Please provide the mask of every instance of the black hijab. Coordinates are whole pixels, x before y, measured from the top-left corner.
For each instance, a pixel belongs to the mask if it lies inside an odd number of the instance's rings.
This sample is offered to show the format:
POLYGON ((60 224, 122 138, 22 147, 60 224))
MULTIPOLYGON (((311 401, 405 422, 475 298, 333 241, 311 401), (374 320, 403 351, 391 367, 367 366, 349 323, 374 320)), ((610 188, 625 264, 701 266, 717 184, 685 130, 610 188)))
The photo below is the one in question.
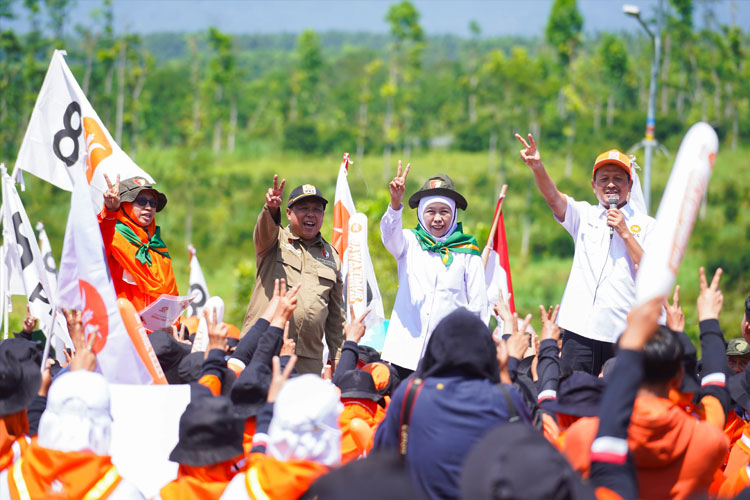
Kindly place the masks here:
POLYGON ((494 383, 499 383, 499 368, 496 355, 496 347, 488 327, 477 315, 464 308, 459 308, 447 316, 437 325, 430 338, 424 355, 416 372, 417 377, 424 378, 435 376, 460 375, 469 378, 485 378, 494 383))

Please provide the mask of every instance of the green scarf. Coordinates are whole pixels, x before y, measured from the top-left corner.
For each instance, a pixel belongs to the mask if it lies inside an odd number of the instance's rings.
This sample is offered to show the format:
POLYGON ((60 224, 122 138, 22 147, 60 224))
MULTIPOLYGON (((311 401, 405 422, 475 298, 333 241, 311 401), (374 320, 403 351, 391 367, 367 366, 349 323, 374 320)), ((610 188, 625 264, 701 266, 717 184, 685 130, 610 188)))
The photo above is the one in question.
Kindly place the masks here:
POLYGON ((421 246, 422 250, 439 253, 445 266, 449 267, 453 260, 452 252, 465 253, 476 255, 481 255, 476 239, 471 235, 462 233, 462 224, 458 223, 453 233, 444 242, 437 242, 434 237, 425 230, 419 225, 412 230, 421 246))
POLYGON ((156 226, 154 234, 147 243, 144 244, 132 229, 124 223, 116 221, 116 231, 120 234, 130 243, 138 247, 134 257, 142 264, 152 266, 152 259, 149 250, 152 250, 168 258, 171 258, 167 251, 167 247, 160 236, 160 227, 156 226))

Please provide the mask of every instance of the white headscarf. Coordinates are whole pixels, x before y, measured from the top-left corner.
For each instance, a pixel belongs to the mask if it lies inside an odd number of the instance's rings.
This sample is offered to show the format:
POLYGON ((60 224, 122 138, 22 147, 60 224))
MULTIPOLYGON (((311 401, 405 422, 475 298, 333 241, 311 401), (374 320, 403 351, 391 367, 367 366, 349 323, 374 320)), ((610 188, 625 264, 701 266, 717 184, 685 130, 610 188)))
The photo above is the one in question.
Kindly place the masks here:
POLYGON ((81 451, 89 451, 102 456, 109 455, 112 419, 110 412, 110 400, 109 385, 102 375, 84 370, 80 370, 64 374, 55 379, 49 391, 46 409, 42 415, 39 426, 38 439, 39 445, 45 448, 66 452, 81 451))
POLYGON ((457 225, 457 216, 456 203, 453 199, 443 196, 426 196, 420 199, 417 211, 418 219, 420 226, 439 242, 445 241, 454 231, 457 225), (444 235, 440 237, 435 236, 430 230, 424 222, 423 216, 426 209, 429 205, 436 202, 444 203, 449 206, 452 212, 452 218, 450 226, 444 235))
POLYGON ((281 461, 298 460, 307 460, 317 462, 327 466, 334 466, 340 464, 341 454, 341 433, 338 422, 339 416, 343 409, 339 393, 334 386, 315 375, 307 374, 292 379, 285 384, 277 396, 274 406, 274 413, 268 432, 267 454, 281 461))

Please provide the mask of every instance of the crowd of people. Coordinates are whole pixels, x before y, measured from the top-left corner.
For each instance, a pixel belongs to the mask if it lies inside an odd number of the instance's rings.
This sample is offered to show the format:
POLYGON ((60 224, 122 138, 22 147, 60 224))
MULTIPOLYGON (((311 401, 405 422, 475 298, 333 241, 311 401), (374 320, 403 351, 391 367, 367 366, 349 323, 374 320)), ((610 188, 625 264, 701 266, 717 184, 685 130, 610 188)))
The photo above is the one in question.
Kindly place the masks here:
MULTIPOLYGON (((147 335, 169 383, 190 386, 190 402, 179 420, 178 441, 168 459, 178 464, 177 474, 154 498, 169 499, 581 499, 750 498, 750 339, 750 296, 746 302, 740 337, 727 342, 717 320, 722 310, 721 268, 710 279, 699 269, 700 294, 696 303, 701 357, 686 333, 678 286, 672 296, 635 303, 635 276, 655 222, 643 209, 633 159, 614 149, 594 160, 591 183, 596 205, 561 194, 546 171, 533 137, 529 134, 520 153, 556 219, 576 242, 572 270, 560 306, 538 306, 542 327, 538 335, 510 308, 506 297, 488 297, 480 251, 474 236, 464 233, 457 212, 469 206, 447 174, 431 175, 407 202, 417 212, 418 226, 404 230, 401 217, 410 165, 399 169, 389 185, 390 203, 380 223, 383 244, 398 262, 399 288, 382 353, 362 344, 367 314, 346 314, 340 256, 320 233, 328 201, 317 187, 305 183, 290 191, 286 208, 288 227, 281 220, 285 180, 275 176, 253 232, 259 274, 240 330, 218 320, 213 310, 204 310, 208 339, 205 351, 193 349, 196 321, 185 321, 147 335), (491 313, 499 319, 494 333, 488 326, 491 313)), ((112 464, 110 392, 92 348, 97 332, 85 332, 81 311, 64 311, 73 348, 63 367, 53 359, 43 360, 43 345, 31 339, 38 322, 29 314, 16 337, 0 342, 0 499, 140 499, 144 494, 112 464)), ((116 294, 142 309, 163 293, 177 295, 170 257, 154 217, 168 203, 165 195, 141 178, 108 182, 99 221, 116 294)))

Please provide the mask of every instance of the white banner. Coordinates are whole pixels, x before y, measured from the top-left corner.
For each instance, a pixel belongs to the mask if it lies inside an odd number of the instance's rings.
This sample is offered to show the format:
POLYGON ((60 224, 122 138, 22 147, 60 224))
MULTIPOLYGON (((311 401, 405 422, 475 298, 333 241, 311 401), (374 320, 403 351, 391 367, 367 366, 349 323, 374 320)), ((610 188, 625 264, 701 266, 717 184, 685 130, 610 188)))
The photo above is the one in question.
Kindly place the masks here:
POLYGON ((50 243, 42 222, 38 221, 35 227, 37 231, 42 258, 42 261, 45 269, 48 282, 51 290, 57 290, 57 266, 52 252, 50 243))
POLYGON ((190 253, 189 270, 189 291, 188 295, 193 299, 188 309, 188 316, 200 316, 209 297, 209 294, 205 278, 196 255, 196 248, 191 244, 187 248, 190 253))
POLYGON ((127 383, 152 383, 153 379, 146 367, 145 361, 141 359, 121 318, 116 294, 105 257, 104 246, 99 226, 88 194, 89 188, 82 169, 80 165, 71 168, 75 181, 73 189, 58 278, 58 306, 75 309, 83 311, 83 321, 87 336, 91 334, 95 325, 99 328, 93 348, 97 355, 100 371, 110 382, 127 383))
POLYGON ((382 301, 369 252, 367 236, 368 222, 366 215, 357 212, 349 219, 348 236, 348 245, 345 255, 345 265, 342 265, 342 272, 345 267, 346 309, 347 317, 350 322, 349 305, 353 306, 355 315, 359 317, 368 308, 372 309, 365 320, 367 332, 360 343, 377 348, 382 347, 383 324, 385 316, 382 301))
POLYGON ((85 96, 64 60, 65 51, 55 50, 36 102, 21 146, 15 166, 47 181, 60 188, 71 191, 73 186, 68 169, 74 165, 87 153, 86 177, 92 188, 91 196, 98 208, 102 206, 102 193, 108 188, 104 176, 105 172, 113 182, 118 173, 124 179, 137 176, 144 177, 153 183, 153 179, 127 156, 116 143, 85 96))
POLYGON ((7 254, 6 259, 11 291, 18 291, 18 284, 13 285, 13 276, 18 274, 19 270, 31 314, 38 319, 42 330, 48 335, 52 323, 53 305, 41 254, 35 235, 13 181, 3 166, 2 171, 2 179, 4 243, 7 254))
POLYGON ((694 225, 695 219, 708 185, 718 147, 718 138, 714 130, 707 123, 699 122, 692 126, 684 137, 677 155, 656 216, 656 226, 648 240, 636 277, 636 298, 635 305, 641 304, 655 297, 671 295, 682 258, 694 225))

